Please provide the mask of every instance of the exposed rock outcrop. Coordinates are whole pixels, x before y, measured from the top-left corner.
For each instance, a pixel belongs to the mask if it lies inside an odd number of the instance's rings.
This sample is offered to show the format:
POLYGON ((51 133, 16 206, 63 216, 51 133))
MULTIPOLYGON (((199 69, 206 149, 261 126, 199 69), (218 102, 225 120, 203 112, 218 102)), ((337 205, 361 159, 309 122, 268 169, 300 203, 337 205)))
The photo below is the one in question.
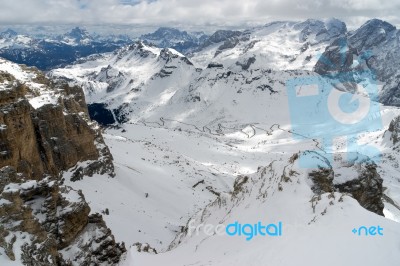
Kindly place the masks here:
POLYGON ((361 206, 370 211, 383 216, 383 211, 384 205, 382 201, 383 194, 382 179, 378 173, 376 164, 366 156, 359 154, 351 154, 354 159, 347 161, 343 160, 340 156, 335 162, 335 167, 327 165, 309 173, 309 177, 313 180, 314 185, 312 189, 316 194, 320 194, 328 192, 334 192, 347 193, 357 200, 361 206))
POLYGON ((39 181, 31 180, 16 172, 14 168, 7 166, 0 170, 0 193, 1 198, 0 211, 1 222, 0 231, 0 249, 8 250, 8 257, 13 260, 17 259, 13 251, 21 250, 21 262, 27 265, 99 265, 103 263, 110 265, 118 262, 125 249, 124 245, 118 244, 100 216, 97 220, 89 216, 90 209, 81 191, 76 191, 66 186, 60 185, 57 179, 52 176, 47 176, 39 181))
POLYGON ((0 80, 5 80, 2 85, 4 89, 0 91, 0 144, 1 150, 0 155, 2 159, 0 166, 12 166, 19 172, 23 173, 31 178, 40 178, 45 173, 55 175, 74 166, 81 161, 91 161, 85 169, 81 168, 76 169, 75 178, 80 178, 84 175, 91 175, 95 173, 114 175, 114 168, 112 162, 112 156, 102 138, 99 127, 89 120, 87 108, 82 90, 78 87, 70 87, 64 83, 54 84, 35 69, 20 69, 36 76, 32 85, 42 86, 36 90, 14 78, 11 74, 2 72, 0 80), (37 104, 43 97, 50 97, 52 102, 33 107, 30 102, 37 104))
POLYGON ((359 166, 359 174, 358 178, 339 184, 335 185, 335 188, 339 191, 343 193, 349 193, 359 202, 361 206, 368 210, 383 216, 384 205, 382 201, 383 193, 383 189, 382 185, 383 181, 376 169, 376 165, 371 163, 366 163, 366 164, 359 166))
POLYGON ((100 129, 96 123, 90 121, 82 89, 78 87, 71 87, 63 83, 54 83, 34 68, 28 68, 0 59, 0 253, 7 255, 10 260, 19 261, 26 265, 112 265, 118 263, 122 253, 126 251, 124 245, 116 243, 114 237, 102 219, 101 215, 89 215, 90 208, 82 193, 62 184, 62 172, 67 170, 72 172, 72 179, 79 179, 86 175, 93 175, 94 173, 114 175, 114 168, 111 155, 101 135, 100 129))
POLYGON ((390 126, 389 124, 388 132, 391 134, 390 139, 393 143, 395 145, 400 142, 400 116, 391 121, 390 126))

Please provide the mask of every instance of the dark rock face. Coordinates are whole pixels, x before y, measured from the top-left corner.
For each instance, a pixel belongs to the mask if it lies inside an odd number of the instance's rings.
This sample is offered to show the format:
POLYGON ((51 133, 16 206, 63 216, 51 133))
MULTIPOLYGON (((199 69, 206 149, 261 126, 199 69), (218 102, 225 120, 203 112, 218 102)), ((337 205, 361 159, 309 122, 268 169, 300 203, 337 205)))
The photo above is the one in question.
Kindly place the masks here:
POLYGON ((11 260, 19 260, 26 265, 97 265, 102 264, 113 265, 118 263, 122 253, 126 251, 124 245, 118 244, 100 216, 89 216, 90 209, 82 193, 62 184, 62 171, 70 170, 74 180, 96 173, 114 175, 114 168, 111 155, 102 137, 98 125, 88 119, 88 113, 82 90, 77 87, 70 87, 64 83, 56 84, 46 78, 34 68, 20 68, 33 75, 35 84, 47 92, 52 91, 53 103, 34 107, 29 103, 32 95, 39 96, 42 92, 29 86, 29 81, 25 86, 8 73, 0 73, 0 129, 0 246, 11 260), (77 167, 77 162, 88 161, 87 165, 77 167), (21 250, 21 256, 17 258, 14 252, 21 250))
POLYGON ((334 191, 333 185, 334 173, 332 169, 330 168, 322 168, 317 171, 312 171, 309 175, 309 176, 312 180, 314 184, 312 188, 313 192, 317 194, 325 193, 326 192, 330 192, 334 191))
POLYGON ((342 184, 335 185, 335 188, 339 191, 343 193, 349 193, 359 202, 361 206, 370 211, 378 214, 383 216, 383 211, 384 205, 382 201, 383 193, 382 185, 383 181, 379 174, 377 172, 375 164, 367 164, 361 168, 359 173, 359 177, 350 181, 346 182, 342 184))
POLYGON ((207 67, 208 68, 223 68, 223 64, 217 63, 212 63, 214 62, 210 63, 209 63, 207 67))
POLYGON ((400 82, 396 85, 390 88, 388 88, 381 94, 380 101, 385 104, 388 105, 400 107, 400 82))
POLYGON ((219 47, 214 55, 214 58, 224 50, 228 49, 233 48, 242 40, 248 40, 248 35, 240 31, 226 30, 218 30, 213 34, 209 37, 207 38, 195 49, 192 51, 199 51, 211 45, 223 42, 222 43, 219 47))
POLYGON ((252 64, 255 63, 256 59, 256 57, 254 56, 251 57, 247 58, 248 59, 243 62, 240 62, 238 61, 235 63, 236 65, 241 66, 242 70, 246 70, 245 71, 249 69, 252 64))
POLYGON ((347 38, 341 37, 332 42, 331 46, 325 50, 323 54, 323 58, 318 61, 313 70, 322 75, 326 75, 333 74, 339 72, 345 72, 350 71, 353 63, 353 56, 356 52, 355 48, 350 48, 346 50, 342 48, 347 45, 347 38))
POLYGON ((366 157, 360 155, 355 161, 350 163, 338 161, 341 165, 340 168, 346 168, 349 175, 353 172, 357 177, 347 181, 339 183, 335 181, 335 172, 338 171, 331 167, 322 167, 318 170, 313 171, 309 174, 309 178, 313 181, 314 185, 312 189, 316 194, 320 194, 328 192, 333 192, 335 191, 349 194, 358 201, 361 206, 370 211, 383 216, 383 211, 384 205, 382 201, 383 193, 382 185, 383 181, 376 169, 376 164, 366 157))
POLYGON ((400 117, 398 117, 393 120, 393 122, 392 120, 387 131, 391 133, 390 140, 394 142, 392 143, 395 145, 400 142, 400 117))
MULTIPOLYGON (((7 104, 6 106, 2 105, 0 115, 0 123, 4 125, 4 129, 0 131, 0 142, 2 147, 1 156, 2 154, 1 166, 13 166, 18 171, 23 173, 30 177, 41 178, 45 170, 45 166, 42 160, 37 141, 35 130, 35 126, 30 115, 32 108, 27 100, 23 100, 18 102, 7 104)), ((52 164, 48 159, 46 166, 50 168, 52 164)), ((49 172, 56 172, 53 169, 49 172)))
POLYGON ((360 51, 364 49, 370 49, 374 47, 378 46, 385 41, 389 33, 396 30, 396 27, 384 21, 377 19, 373 19, 368 21, 363 25, 352 35, 351 34, 350 40, 352 44, 356 49, 360 51))
POLYGON ((0 144, 2 148, 1 156, 5 160, 1 161, 0 166, 12 166, 20 172, 31 178, 39 179, 45 173, 55 175, 74 166, 78 161, 97 160, 102 154, 109 159, 103 160, 104 165, 98 165, 98 170, 92 168, 92 172, 113 174, 112 157, 107 148, 102 151, 95 144, 105 144, 101 136, 94 128, 88 119, 88 113, 82 90, 77 88, 71 88, 64 84, 54 86, 66 96, 70 95, 74 97, 60 97, 57 105, 49 104, 34 110, 26 99, 15 100, 18 96, 23 97, 30 89, 18 83, 16 86, 3 92, 0 108, 0 124, 4 125, 0 133, 0 144))

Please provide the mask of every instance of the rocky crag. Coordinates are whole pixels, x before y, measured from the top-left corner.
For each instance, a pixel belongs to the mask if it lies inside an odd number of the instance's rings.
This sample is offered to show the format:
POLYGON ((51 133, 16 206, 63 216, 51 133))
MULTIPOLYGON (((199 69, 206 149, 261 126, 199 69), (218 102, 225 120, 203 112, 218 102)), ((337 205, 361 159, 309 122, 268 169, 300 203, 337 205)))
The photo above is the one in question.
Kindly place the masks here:
POLYGON ((65 84, 52 82, 36 69, 22 66, 0 59, 0 253, 5 254, 12 261, 19 262, 25 265, 110 265, 117 264, 125 249, 124 244, 116 243, 114 237, 99 214, 89 215, 90 208, 81 191, 77 191, 63 184, 62 172, 68 170, 73 172, 72 179, 79 179, 86 175, 92 175, 96 173, 114 176, 114 168, 111 155, 103 140, 100 130, 97 124, 89 120, 87 108, 82 90, 78 87, 71 87, 65 84))

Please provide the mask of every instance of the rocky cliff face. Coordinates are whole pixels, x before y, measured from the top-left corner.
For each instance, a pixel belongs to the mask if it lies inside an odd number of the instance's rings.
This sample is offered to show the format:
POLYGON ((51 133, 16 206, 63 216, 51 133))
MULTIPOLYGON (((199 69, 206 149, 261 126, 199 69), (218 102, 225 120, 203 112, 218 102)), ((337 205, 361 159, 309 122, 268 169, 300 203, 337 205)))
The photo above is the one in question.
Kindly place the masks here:
MULTIPOLYGON (((0 166, 12 166, 19 172, 23 173, 30 178, 38 179, 45 173, 55 175, 76 165, 77 162, 90 160, 85 169, 79 168, 75 170, 74 177, 79 179, 85 174, 91 175, 95 173, 114 175, 114 170, 112 162, 112 157, 102 138, 97 125, 89 120, 87 108, 81 87, 70 87, 65 84, 54 84, 39 72, 33 69, 20 69, 27 76, 21 80, 6 72, 0 72, 0 79, 3 83, 0 92, 0 122, 1 126, 0 137, 1 156, 2 160, 0 166), (31 81, 27 81, 28 76, 34 77, 31 81), (101 161, 100 165, 97 161, 101 161)), ((17 65, 12 65, 3 60, 3 69, 9 64, 18 69, 17 65)))
POLYGON ((14 64, 0 59, 0 219, 0 253, 5 253, 9 259, 19 261, 26 265, 88 265, 113 264, 118 262, 121 255, 125 250, 124 246, 116 243, 113 236, 99 215, 89 215, 90 209, 82 193, 62 184, 62 172, 68 170, 73 172, 72 178, 77 179, 96 173, 114 175, 112 157, 102 138, 99 127, 88 119, 88 113, 82 90, 78 87, 71 87, 62 83, 54 83, 46 78, 38 70, 14 64))
MULTIPOLYGON (((370 211, 383 216, 384 205, 382 201, 383 193, 383 189, 382 185, 383 181, 377 170, 377 165, 366 156, 359 154, 352 154, 353 160, 346 161, 342 160, 342 156, 337 156, 340 158, 335 161, 336 167, 333 167, 328 164, 318 170, 309 173, 309 176, 313 182, 312 190, 317 194, 332 192, 334 191, 350 195, 359 202, 361 206, 370 211)), ((341 155, 346 156, 346 154, 341 155)))
POLYGON ((400 142, 400 117, 398 117, 391 121, 391 122, 388 129, 388 132, 391 134, 390 139, 393 143, 395 145, 400 142))
POLYGON ((325 51, 316 64, 314 68, 315 72, 324 75, 339 73, 348 72, 347 81, 354 79, 356 82, 360 82, 359 71, 370 71, 375 75, 371 76, 378 82, 382 82, 383 87, 380 93, 379 101, 386 105, 395 106, 400 106, 400 92, 399 67, 400 63, 399 56, 400 38, 399 40, 400 32, 394 26, 384 21, 376 19, 373 19, 368 21, 357 30, 349 32, 326 47, 325 51))

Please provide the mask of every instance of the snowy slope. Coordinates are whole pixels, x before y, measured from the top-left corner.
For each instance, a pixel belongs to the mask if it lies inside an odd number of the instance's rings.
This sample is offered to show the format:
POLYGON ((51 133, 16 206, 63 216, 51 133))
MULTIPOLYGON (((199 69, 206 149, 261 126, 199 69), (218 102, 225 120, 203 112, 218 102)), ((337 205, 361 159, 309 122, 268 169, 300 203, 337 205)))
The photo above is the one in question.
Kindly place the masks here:
POLYGON ((325 193, 320 196, 314 195, 310 188, 310 181, 305 173, 288 163, 286 156, 275 155, 270 165, 262 168, 255 174, 251 175, 249 179, 236 194, 225 195, 211 204, 203 211, 192 218, 195 226, 201 223, 214 225, 222 224, 226 225, 237 221, 243 224, 248 223, 256 223, 261 220, 262 224, 283 222, 282 237, 262 236, 258 235, 246 242, 245 236, 209 235, 201 232, 198 236, 192 231, 192 237, 182 235, 177 247, 173 246, 169 252, 156 255, 131 250, 124 265, 261 265, 374 265, 378 264, 391 265, 397 265, 399 256, 399 224, 388 220, 362 209, 354 199, 339 193, 325 193), (384 228, 384 236, 358 236, 352 232, 353 228, 361 226, 379 225, 384 228), (287 174, 291 171, 295 171, 288 182, 282 181, 282 174, 287 174))

